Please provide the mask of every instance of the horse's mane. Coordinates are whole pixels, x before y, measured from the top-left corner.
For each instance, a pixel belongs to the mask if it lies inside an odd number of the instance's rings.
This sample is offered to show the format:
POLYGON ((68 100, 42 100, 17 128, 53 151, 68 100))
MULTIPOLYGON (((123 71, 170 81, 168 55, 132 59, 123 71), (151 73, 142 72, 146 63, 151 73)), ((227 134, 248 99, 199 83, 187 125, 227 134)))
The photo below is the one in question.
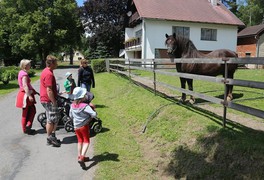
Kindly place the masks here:
POLYGON ((206 55, 202 53, 197 50, 197 49, 191 40, 182 36, 177 36, 175 37, 176 39, 176 43, 175 41, 177 48, 177 49, 180 53, 181 51, 181 57, 186 58, 196 58, 203 57, 206 55))

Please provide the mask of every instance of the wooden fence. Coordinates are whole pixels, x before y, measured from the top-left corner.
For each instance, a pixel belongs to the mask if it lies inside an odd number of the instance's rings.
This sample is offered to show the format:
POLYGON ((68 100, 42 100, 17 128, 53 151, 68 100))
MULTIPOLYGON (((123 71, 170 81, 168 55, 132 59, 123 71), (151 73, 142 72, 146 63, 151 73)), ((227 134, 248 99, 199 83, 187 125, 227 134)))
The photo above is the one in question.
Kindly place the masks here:
POLYGON ((146 71, 153 72, 153 88, 156 95, 156 91, 157 85, 163 86, 172 90, 176 90, 187 94, 195 96, 210 102, 223 105, 223 126, 226 127, 226 116, 227 108, 235 109, 236 110, 264 119, 264 111, 256 108, 243 105, 230 101, 228 101, 226 96, 222 99, 210 96, 204 94, 173 86, 172 85, 157 81, 156 76, 157 74, 161 74, 169 76, 175 76, 211 82, 220 83, 224 85, 226 92, 227 85, 231 85, 238 86, 254 88, 259 89, 264 89, 264 82, 253 81, 232 79, 227 78, 227 64, 233 63, 234 64, 244 65, 247 64, 264 65, 264 58, 225 58, 203 59, 194 58, 192 59, 174 59, 173 63, 170 59, 106 59, 106 63, 107 71, 109 72, 113 71, 127 76, 130 78, 133 76, 137 76, 131 71, 136 69, 146 71), (225 64, 225 77, 216 77, 200 75, 183 73, 176 72, 175 68, 175 63, 195 63, 214 63, 225 64), (175 72, 169 71, 167 69, 174 69, 175 72))

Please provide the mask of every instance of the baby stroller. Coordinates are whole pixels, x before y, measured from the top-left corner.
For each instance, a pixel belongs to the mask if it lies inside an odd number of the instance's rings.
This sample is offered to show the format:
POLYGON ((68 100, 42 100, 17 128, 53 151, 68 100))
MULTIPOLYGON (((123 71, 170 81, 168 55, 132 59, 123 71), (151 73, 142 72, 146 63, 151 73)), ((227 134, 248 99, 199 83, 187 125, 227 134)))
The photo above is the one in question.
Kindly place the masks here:
MULTIPOLYGON (((69 115, 70 107, 72 100, 68 98, 66 98, 62 96, 58 95, 57 100, 58 107, 60 116, 59 117, 58 127, 64 127, 65 123, 70 119, 68 115, 69 115)), ((47 120, 46 116, 46 113, 44 112, 42 113, 40 113, 37 117, 37 119, 41 125, 45 130, 46 127, 47 120)))
MULTIPOLYGON (((92 119, 89 124, 90 129, 90 133, 92 134, 96 134, 100 132, 101 132, 102 128, 102 120, 100 118, 96 117, 92 119)), ((74 128, 73 121, 68 115, 68 120, 65 122, 64 127, 67 132, 74 132, 74 128)), ((90 104, 92 100, 94 97, 94 96, 91 92, 87 92, 86 97, 87 101, 85 103, 89 104, 91 108, 95 111, 95 107, 91 104, 90 104)))

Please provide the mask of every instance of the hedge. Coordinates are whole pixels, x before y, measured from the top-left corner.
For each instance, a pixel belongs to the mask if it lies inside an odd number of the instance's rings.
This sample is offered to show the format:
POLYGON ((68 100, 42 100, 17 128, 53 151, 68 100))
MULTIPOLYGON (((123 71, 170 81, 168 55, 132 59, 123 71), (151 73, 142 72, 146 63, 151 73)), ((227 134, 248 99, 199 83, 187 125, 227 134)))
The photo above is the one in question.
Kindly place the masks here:
MULTIPOLYGON (((0 82, 1 80, 4 84, 8 84, 10 80, 11 81, 17 79, 18 73, 20 70, 20 68, 16 66, 9 66, 5 67, 1 67, 0 70, 0 82)), ((29 76, 31 77, 35 76, 35 71, 31 69, 30 69, 28 73, 29 76)))
POLYGON ((91 66, 94 72, 97 73, 101 72, 105 72, 107 71, 106 68, 105 60, 103 59, 92 59, 91 62, 91 66))

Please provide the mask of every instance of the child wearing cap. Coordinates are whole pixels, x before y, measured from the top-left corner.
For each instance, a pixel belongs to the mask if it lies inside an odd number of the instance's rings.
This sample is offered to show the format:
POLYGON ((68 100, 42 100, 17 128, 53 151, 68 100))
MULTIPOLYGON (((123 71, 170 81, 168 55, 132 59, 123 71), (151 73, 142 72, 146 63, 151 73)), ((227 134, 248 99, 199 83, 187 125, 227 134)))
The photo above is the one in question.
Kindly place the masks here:
POLYGON ((65 92, 68 94, 72 94, 73 90, 76 86, 75 80, 72 78, 72 73, 68 72, 65 74, 66 80, 64 83, 65 92))
POLYGON ((86 103, 85 104, 87 91, 86 88, 85 88, 78 87, 74 88, 73 93, 74 100, 71 106, 69 115, 72 120, 73 118, 73 123, 78 142, 78 162, 83 169, 86 169, 85 162, 89 160, 89 158, 85 156, 87 152, 90 142, 90 131, 89 124, 90 120, 96 116, 96 112, 86 103))

